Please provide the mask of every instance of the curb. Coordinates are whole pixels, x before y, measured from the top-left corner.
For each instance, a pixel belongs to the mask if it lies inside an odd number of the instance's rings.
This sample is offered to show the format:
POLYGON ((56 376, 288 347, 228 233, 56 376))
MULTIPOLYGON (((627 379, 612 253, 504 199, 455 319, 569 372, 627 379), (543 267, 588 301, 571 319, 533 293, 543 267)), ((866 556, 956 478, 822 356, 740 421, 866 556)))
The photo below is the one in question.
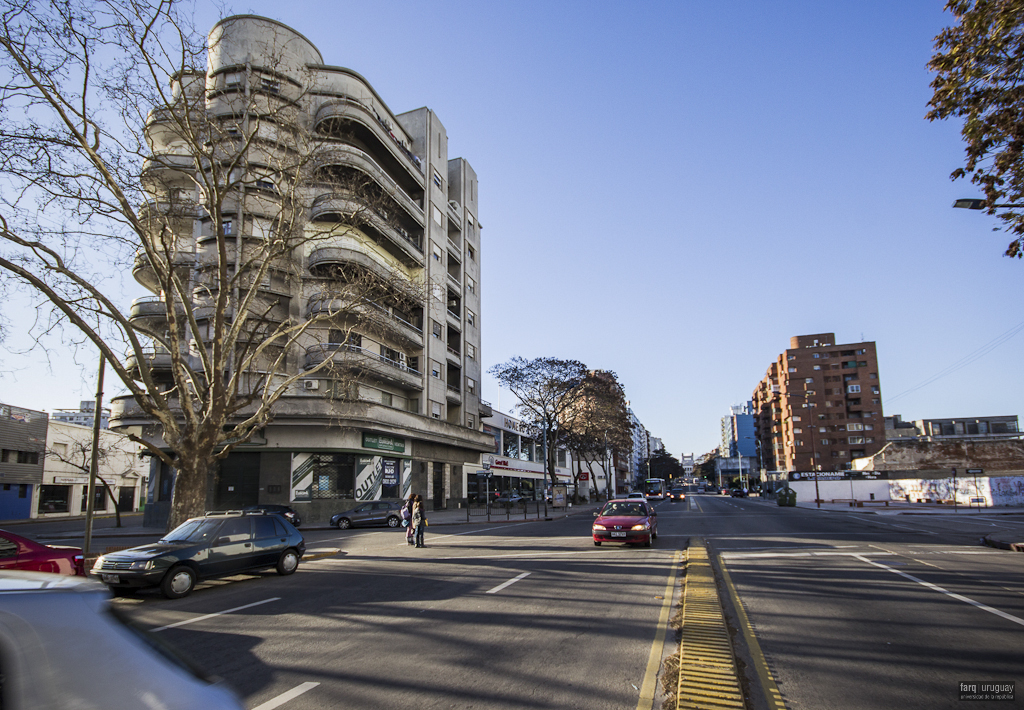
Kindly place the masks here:
POLYGON ((994 548, 1018 552, 1024 552, 1024 542, 1018 542, 1014 543, 1008 542, 1002 540, 992 539, 991 534, 982 537, 983 544, 994 548))

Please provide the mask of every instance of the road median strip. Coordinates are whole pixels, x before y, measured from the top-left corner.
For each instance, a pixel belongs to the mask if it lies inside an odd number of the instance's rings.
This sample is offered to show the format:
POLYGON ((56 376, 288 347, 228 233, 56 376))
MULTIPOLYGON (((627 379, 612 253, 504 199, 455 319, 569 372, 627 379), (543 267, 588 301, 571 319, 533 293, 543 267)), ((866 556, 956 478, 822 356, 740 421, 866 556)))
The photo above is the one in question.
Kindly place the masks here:
POLYGON ((680 648, 678 656, 678 681, 676 689, 676 709, 745 708, 744 696, 740 683, 733 650, 708 553, 702 540, 688 546, 685 561, 685 583, 678 623, 680 630, 680 648))

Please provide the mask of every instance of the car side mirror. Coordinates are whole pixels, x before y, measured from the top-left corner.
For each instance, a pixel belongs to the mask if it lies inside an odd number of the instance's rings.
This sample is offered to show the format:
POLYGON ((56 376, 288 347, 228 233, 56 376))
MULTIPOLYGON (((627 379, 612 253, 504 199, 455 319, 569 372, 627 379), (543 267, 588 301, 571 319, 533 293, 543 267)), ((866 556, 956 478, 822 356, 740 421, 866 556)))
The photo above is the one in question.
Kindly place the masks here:
POLYGON ((598 515, 599 514, 598 511, 594 511, 593 514, 594 517, 596 518, 598 515))

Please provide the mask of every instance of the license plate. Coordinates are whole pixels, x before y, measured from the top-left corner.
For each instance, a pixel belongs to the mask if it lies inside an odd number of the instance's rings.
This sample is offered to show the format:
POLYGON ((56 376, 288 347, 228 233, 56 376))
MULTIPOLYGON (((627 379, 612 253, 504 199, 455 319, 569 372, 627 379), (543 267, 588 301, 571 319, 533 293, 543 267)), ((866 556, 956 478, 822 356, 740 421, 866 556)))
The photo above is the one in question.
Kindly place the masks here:
POLYGON ((104 583, 119 583, 120 579, 119 575, 109 574, 101 574, 101 578, 104 583))
POLYGON ((623 532, 611 532, 611 537, 621 538, 625 538, 627 533, 623 532))

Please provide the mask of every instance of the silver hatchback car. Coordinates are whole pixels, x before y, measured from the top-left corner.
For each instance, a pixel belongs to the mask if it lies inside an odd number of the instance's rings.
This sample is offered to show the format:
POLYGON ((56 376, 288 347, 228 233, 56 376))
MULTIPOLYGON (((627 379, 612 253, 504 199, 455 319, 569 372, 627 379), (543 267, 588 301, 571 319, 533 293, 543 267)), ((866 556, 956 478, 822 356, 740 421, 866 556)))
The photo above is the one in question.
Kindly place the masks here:
POLYGON ((147 634, 126 620, 109 604, 110 594, 103 585, 83 577, 24 571, 0 571, 0 707, 18 710, 63 710, 69 708, 159 708, 169 710, 242 710, 243 706, 232 691, 206 676, 147 634))

